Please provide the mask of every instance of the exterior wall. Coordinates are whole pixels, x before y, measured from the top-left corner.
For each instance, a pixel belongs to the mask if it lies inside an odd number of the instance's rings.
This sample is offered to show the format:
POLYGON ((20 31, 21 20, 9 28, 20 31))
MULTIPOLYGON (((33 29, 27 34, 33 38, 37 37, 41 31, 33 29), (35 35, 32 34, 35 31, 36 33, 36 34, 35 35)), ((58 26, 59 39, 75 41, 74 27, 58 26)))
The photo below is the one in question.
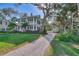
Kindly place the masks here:
POLYGON ((7 31, 8 26, 8 22, 5 20, 1 20, 0 27, 0 31, 7 31))
POLYGON ((42 25, 41 18, 38 16, 34 17, 36 16, 31 16, 33 17, 28 17, 27 21, 29 25, 29 26, 26 27, 27 30, 32 31, 39 31, 42 25), (39 20, 39 24, 38 22, 39 20))

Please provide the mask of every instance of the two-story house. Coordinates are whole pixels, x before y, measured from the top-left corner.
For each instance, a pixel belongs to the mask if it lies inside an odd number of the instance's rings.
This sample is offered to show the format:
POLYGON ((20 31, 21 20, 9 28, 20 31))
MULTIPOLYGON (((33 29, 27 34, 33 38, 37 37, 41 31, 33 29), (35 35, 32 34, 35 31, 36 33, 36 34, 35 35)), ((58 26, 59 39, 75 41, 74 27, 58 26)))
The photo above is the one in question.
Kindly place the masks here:
POLYGON ((15 23, 17 26, 15 26, 14 30, 18 31, 22 31, 23 33, 24 30, 22 26, 22 22, 23 23, 27 22, 28 25, 26 27, 26 31, 40 31, 42 28, 42 20, 40 16, 38 15, 34 16, 31 14, 32 15, 21 19, 16 20, 15 23))
POLYGON ((31 17, 27 17, 27 22, 29 26, 25 27, 28 29, 26 30, 33 31, 40 31, 42 27, 42 21, 40 17, 41 16, 29 16, 31 17))

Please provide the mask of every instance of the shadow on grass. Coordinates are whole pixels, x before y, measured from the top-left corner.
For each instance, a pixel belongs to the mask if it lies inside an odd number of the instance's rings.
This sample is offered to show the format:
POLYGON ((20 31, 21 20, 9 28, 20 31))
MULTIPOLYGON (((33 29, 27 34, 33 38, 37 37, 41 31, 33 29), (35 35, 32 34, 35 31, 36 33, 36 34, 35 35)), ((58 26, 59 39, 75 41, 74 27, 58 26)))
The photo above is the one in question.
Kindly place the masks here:
POLYGON ((72 46, 72 44, 75 44, 70 42, 66 42, 54 40, 51 42, 51 46, 53 50, 52 54, 53 52, 53 56, 79 56, 79 49, 72 46))

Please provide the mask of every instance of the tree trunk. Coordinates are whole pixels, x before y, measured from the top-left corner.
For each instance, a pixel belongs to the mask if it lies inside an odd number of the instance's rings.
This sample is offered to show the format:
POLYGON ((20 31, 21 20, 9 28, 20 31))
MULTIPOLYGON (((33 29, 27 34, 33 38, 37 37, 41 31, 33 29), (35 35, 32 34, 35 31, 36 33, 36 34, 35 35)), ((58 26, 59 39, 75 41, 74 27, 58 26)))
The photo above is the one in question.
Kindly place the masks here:
MULTIPOLYGON (((77 3, 78 12, 78 16, 77 20, 79 21, 79 3, 77 3)), ((79 34, 79 29, 77 29, 77 33, 79 34)))
POLYGON ((79 3, 77 3, 78 13, 78 20, 79 18, 79 3))
POLYGON ((43 33, 46 34, 47 33, 46 28, 46 23, 45 25, 46 19, 45 17, 43 20, 43 33))

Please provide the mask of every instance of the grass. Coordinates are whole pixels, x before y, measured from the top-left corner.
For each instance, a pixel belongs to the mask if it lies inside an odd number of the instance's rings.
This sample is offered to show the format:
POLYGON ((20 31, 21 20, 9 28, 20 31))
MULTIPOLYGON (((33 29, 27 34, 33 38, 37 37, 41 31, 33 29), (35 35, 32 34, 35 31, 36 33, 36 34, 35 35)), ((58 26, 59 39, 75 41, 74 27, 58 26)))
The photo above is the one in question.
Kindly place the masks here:
POLYGON ((44 56, 52 56, 53 54, 53 49, 50 45, 45 51, 44 56))
POLYGON ((79 51, 78 53, 79 49, 78 51, 74 49, 77 49, 73 47, 71 47, 72 43, 70 44, 64 43, 66 42, 61 42, 60 45, 63 49, 66 55, 74 56, 78 56, 79 55, 79 51))
POLYGON ((37 39, 39 36, 39 34, 23 34, 18 33, 14 34, 1 34, 0 37, 0 42, 5 42, 14 44, 18 45, 22 43, 27 41, 30 42, 37 39))
POLYGON ((25 42, 31 42, 37 39, 40 35, 41 34, 33 34, 19 33, 10 33, 12 34, 8 33, 10 34, 6 33, 4 33, 2 34, 1 32, 0 37, 0 55, 1 55, 7 52, 15 47, 16 47, 21 44, 25 42))
POLYGON ((64 33, 60 33, 58 34, 54 37, 53 41, 51 42, 51 46, 50 47, 51 47, 51 49, 48 49, 48 51, 47 51, 48 53, 47 54, 49 55, 52 52, 52 54, 50 56, 53 55, 53 56, 66 56, 67 55, 67 56, 79 56, 79 35, 75 34, 73 32, 66 32, 66 33, 64 32, 64 33), (73 45, 76 45, 77 47, 73 46, 73 45), (48 52, 50 50, 50 52, 48 52), (52 52, 53 51, 53 52, 52 52))
POLYGON ((17 46, 14 44, 2 42, 0 42, 0 55, 4 55, 2 54, 6 53, 15 47, 17 46))
POLYGON ((71 56, 79 56, 79 49, 72 46, 73 44, 78 45, 79 45, 79 44, 77 44, 73 42, 68 42, 57 40, 53 40, 51 44, 52 50, 50 50, 54 52, 53 53, 52 55, 57 56, 66 56, 64 55, 71 56))

